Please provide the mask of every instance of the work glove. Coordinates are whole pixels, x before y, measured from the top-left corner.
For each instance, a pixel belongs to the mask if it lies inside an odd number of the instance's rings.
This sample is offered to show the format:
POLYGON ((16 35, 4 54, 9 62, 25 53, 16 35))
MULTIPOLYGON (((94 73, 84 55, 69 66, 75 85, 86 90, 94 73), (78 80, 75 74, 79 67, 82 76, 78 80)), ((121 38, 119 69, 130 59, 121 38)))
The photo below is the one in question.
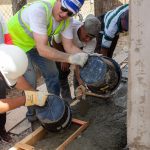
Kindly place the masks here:
POLYGON ((86 93, 87 89, 85 86, 81 85, 77 87, 75 91, 75 95, 77 99, 79 99, 83 97, 86 93))
POLYGON ((32 106, 33 105, 44 106, 47 99, 48 95, 52 95, 47 92, 35 91, 24 91, 26 99, 25 106, 32 106))
POLYGON ((81 65, 79 66, 83 67, 87 61, 88 57, 88 54, 86 53, 75 53, 77 54, 73 54, 69 56, 69 62, 70 64, 81 65))

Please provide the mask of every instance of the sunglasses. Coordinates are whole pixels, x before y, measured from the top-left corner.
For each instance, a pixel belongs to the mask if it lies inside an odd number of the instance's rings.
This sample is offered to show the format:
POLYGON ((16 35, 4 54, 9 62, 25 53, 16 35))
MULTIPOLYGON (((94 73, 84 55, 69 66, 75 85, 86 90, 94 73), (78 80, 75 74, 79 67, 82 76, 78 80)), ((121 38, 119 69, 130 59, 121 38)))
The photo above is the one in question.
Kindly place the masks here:
POLYGON ((95 38, 96 36, 88 33, 88 36, 91 38, 95 38))
POLYGON ((63 12, 67 12, 67 15, 70 17, 74 16, 73 12, 69 11, 69 10, 62 6, 61 5, 61 9, 63 12))

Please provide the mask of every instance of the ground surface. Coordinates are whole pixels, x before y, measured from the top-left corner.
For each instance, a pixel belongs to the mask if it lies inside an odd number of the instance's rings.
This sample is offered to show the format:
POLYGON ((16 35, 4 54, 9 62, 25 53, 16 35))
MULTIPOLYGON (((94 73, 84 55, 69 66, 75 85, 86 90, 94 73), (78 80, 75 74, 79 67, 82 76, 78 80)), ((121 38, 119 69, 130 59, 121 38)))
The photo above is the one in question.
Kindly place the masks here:
MULTIPOLYGON (((126 114, 127 92, 127 82, 122 82, 117 90, 113 96, 109 100, 104 100, 99 98, 91 97, 87 97, 86 102, 88 105, 88 110, 86 113, 82 111, 81 105, 80 103, 74 108, 73 117, 84 120, 90 122, 90 124, 86 131, 85 131, 73 142, 67 147, 67 150, 121 150, 126 144, 126 114)), ((52 133, 47 134, 47 136, 42 140, 35 145, 36 150, 53 150, 65 140, 68 136, 74 132, 77 127, 73 125, 70 129, 65 132, 56 134, 52 133)), ((14 141, 10 143, 0 142, 0 150, 7 150, 11 147, 16 143, 31 133, 31 129, 29 129, 17 137, 17 135, 11 135, 14 141)), ((127 37, 123 37, 119 40, 114 56, 121 52, 126 53, 128 49, 127 37)), ((83 8, 82 6, 81 12, 84 17, 90 13, 94 14, 94 9, 92 0, 90 4, 86 0, 83 8)), ((15 89, 9 92, 9 97, 13 97, 22 94, 15 89)), ((125 74, 127 73, 128 67, 122 72, 125 74)), ((42 77, 38 84, 40 85, 43 82, 42 77)))
MULTIPOLYGON (((76 107, 76 114, 74 114, 74 117, 83 120, 88 121, 91 123, 90 124, 86 131, 85 131, 74 141, 65 149, 70 150, 121 150, 126 144, 126 91, 126 84, 122 83, 121 83, 120 87, 116 94, 110 99, 106 100, 103 100, 98 98, 88 97, 86 100, 89 106, 88 112, 86 114, 80 113, 80 106, 76 107), (78 112, 77 110, 78 107, 78 112)), ((74 130, 73 126, 72 128, 67 131, 64 133, 55 134, 49 133, 46 137, 46 138, 42 140, 35 146, 37 150, 41 149, 44 150, 49 150, 49 149, 53 150, 65 140, 74 130)))
MULTIPOLYGON (((88 109, 86 113, 82 111, 81 106, 83 106, 79 103, 74 107, 73 112, 73 117, 90 122, 90 124, 86 131, 85 131, 74 141, 67 147, 67 150, 122 150, 126 145, 126 114, 127 92, 127 83, 122 81, 119 87, 111 98, 107 100, 99 99, 101 98, 92 97, 88 97, 87 96, 86 101, 88 108, 88 109)), ((37 150, 51 150, 56 149, 56 147, 62 143, 68 136, 74 132, 77 127, 73 126, 68 130, 63 133, 56 134, 52 133, 47 134, 47 135, 44 139, 40 141, 35 145, 36 149, 37 150)), ((8 150, 15 143, 23 138, 27 135, 31 133, 31 128, 26 131, 19 136, 13 135, 12 134, 12 138, 15 140, 11 143, 7 143, 1 142, 0 145, 0 150, 8 150)), ((121 52, 126 53, 128 48, 127 47, 127 36, 120 38, 115 54, 116 55, 121 52)), ((19 91, 14 90, 8 95, 10 96, 14 96, 19 95, 19 91)), ((127 73, 128 68, 123 69, 123 74, 127 73)), ((40 84, 43 82, 41 81, 38 83, 40 84)))

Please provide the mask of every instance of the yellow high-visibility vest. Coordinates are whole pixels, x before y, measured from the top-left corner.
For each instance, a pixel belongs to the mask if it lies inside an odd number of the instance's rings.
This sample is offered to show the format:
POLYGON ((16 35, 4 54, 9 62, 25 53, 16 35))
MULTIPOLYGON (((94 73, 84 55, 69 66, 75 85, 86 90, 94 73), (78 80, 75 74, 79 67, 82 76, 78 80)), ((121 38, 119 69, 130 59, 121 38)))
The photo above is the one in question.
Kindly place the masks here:
MULTIPOLYGON (((35 47, 35 42, 33 37, 33 33, 28 25, 24 23, 21 17, 21 12, 22 14, 23 9, 31 5, 32 4, 27 4, 19 11, 13 16, 12 16, 8 22, 8 30, 10 34, 14 45, 16 45, 23 49, 26 52, 30 51, 31 49, 35 47)), ((49 0, 49 2, 47 1, 38 1, 38 3, 41 3, 44 7, 46 11, 47 14, 47 19, 49 22, 49 24, 47 28, 47 35, 50 37, 56 34, 58 34, 64 30, 69 26, 70 22, 70 20, 69 19, 61 21, 60 23, 54 32, 52 34, 52 24, 53 26, 52 14, 50 15, 48 15, 50 13, 49 9, 53 7, 56 1, 57 0, 49 0), (49 16, 51 17, 48 17, 49 16)))

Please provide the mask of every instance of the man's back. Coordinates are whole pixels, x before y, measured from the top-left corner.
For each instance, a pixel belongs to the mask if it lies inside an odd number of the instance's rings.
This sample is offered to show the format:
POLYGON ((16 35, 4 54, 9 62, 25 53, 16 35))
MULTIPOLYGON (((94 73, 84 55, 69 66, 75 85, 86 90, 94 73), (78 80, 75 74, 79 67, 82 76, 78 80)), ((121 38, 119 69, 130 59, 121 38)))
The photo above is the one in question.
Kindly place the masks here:
POLYGON ((120 6, 113 10, 109 11, 105 14, 104 21, 104 35, 105 35, 111 38, 114 38, 115 36, 118 32, 122 32, 121 26, 120 23, 120 18, 123 13, 128 10, 129 7, 128 4, 127 4, 120 6))

